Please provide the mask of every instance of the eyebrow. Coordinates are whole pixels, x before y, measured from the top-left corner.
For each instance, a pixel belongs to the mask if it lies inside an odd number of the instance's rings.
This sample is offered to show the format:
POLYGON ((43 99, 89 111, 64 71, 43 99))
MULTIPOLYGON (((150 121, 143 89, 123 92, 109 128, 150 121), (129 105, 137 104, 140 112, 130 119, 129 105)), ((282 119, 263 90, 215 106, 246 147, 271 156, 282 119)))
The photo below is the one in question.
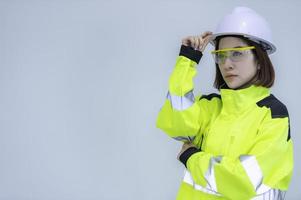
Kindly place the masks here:
MULTIPOLYGON (((231 48, 237 48, 246 47, 244 46, 236 46, 234 47, 229 47, 226 49, 231 48)), ((224 47, 223 49, 225 49, 224 47)))
POLYGON ((233 47, 230 48, 237 48, 246 47, 244 46, 237 46, 233 47))

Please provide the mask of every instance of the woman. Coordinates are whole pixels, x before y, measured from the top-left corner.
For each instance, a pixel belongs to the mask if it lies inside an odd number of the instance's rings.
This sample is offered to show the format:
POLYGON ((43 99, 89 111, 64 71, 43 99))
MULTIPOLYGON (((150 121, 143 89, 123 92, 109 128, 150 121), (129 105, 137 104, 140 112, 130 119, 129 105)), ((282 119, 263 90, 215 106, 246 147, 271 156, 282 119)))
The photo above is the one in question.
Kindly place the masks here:
POLYGON ((274 82, 274 69, 268 55, 275 52, 276 48, 273 44, 271 38, 271 32, 265 20, 251 9, 244 7, 237 7, 221 21, 214 34, 208 31, 199 36, 192 36, 183 39, 181 49, 174 69, 169 80, 169 89, 165 103, 159 113, 157 120, 157 126, 173 138, 185 142, 177 158, 185 165, 185 174, 177 196, 177 200, 216 199, 247 200, 252 199, 283 199, 288 188, 293 170, 293 146, 290 134, 289 115, 285 105, 269 92, 274 82), (212 53, 216 63, 216 76, 214 86, 219 90, 220 94, 201 95, 194 98, 193 91, 193 78, 196 74, 196 67, 202 56, 202 52, 210 41, 216 48, 212 53))

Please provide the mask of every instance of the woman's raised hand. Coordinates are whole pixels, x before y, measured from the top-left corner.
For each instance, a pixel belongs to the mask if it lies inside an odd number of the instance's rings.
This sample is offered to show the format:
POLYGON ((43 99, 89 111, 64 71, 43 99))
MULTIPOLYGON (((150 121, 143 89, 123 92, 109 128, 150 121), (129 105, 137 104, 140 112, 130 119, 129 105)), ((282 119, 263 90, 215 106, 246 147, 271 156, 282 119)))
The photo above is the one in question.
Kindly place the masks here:
POLYGON ((210 40, 213 32, 207 31, 197 36, 189 36, 182 39, 182 45, 189 46, 195 49, 196 50, 203 52, 210 40))

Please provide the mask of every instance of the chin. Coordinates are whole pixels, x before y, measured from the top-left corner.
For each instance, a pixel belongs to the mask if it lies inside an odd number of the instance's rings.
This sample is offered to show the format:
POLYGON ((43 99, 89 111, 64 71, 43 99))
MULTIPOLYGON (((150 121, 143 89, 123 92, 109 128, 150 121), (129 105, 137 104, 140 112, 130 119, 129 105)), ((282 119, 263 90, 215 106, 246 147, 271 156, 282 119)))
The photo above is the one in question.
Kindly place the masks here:
POLYGON ((235 90, 247 88, 254 83, 252 82, 248 82, 244 83, 230 83, 226 85, 231 89, 235 90))
POLYGON ((235 89, 239 88, 240 85, 233 83, 227 83, 227 86, 231 89, 235 89))

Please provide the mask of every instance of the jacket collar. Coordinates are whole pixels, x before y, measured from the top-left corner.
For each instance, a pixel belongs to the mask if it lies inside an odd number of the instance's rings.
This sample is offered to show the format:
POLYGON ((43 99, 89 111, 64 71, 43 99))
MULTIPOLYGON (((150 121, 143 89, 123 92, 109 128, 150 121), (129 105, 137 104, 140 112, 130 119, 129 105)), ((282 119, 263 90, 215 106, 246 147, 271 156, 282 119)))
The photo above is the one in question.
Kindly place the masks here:
POLYGON ((221 112, 229 114, 234 113, 240 113, 249 108, 250 106, 255 104, 260 100, 270 95, 270 89, 262 86, 250 85, 252 86, 250 86, 246 88, 237 90, 231 89, 221 89, 220 91, 223 107, 221 112))

